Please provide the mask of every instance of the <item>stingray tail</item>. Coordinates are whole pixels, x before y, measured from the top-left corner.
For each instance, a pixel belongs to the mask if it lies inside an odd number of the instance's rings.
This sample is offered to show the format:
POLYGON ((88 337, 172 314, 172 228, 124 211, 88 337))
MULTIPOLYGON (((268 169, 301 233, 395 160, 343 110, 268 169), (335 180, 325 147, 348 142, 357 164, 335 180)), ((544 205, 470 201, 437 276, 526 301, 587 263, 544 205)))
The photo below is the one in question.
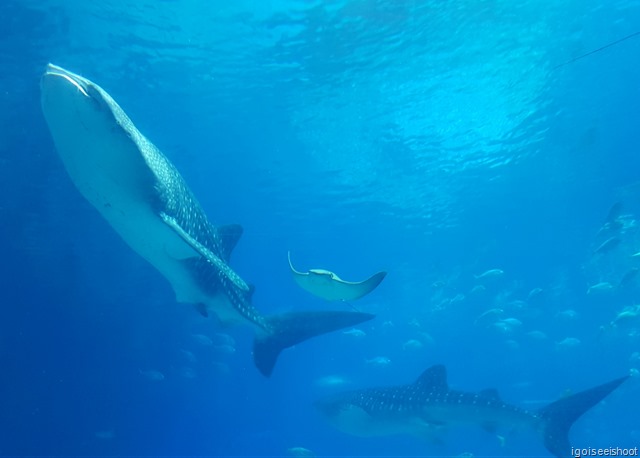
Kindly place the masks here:
POLYGON ((626 376, 558 400, 542 408, 538 413, 542 420, 542 431, 545 448, 558 457, 567 458, 572 457, 570 443, 568 437, 569 430, 577 419, 607 396, 629 377, 626 376))
POLYGON ((267 377, 271 375, 279 354, 283 350, 313 337, 347 327, 356 325, 375 317, 371 314, 356 312, 334 311, 310 311, 308 312, 295 312, 268 316, 266 319, 270 332, 256 336, 253 353, 254 357, 254 363, 261 373, 267 377))

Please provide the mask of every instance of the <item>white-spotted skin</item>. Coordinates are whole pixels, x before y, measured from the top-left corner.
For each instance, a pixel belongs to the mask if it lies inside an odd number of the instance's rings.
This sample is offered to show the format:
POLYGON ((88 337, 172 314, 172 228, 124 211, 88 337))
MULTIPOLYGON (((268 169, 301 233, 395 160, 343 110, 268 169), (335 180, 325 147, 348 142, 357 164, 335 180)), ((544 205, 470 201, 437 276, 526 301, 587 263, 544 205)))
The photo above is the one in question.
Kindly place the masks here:
POLYGON ((153 144, 140 133, 126 114, 108 93, 90 80, 50 64, 41 81, 42 108, 59 154, 72 180, 80 192, 102 215, 121 236, 129 246, 158 269, 174 288, 178 302, 201 303, 224 322, 244 322, 265 330, 269 328, 265 320, 251 304, 249 286, 225 263, 230 249, 226 247, 218 229, 210 223, 200 205, 175 167, 153 144), (197 248, 205 249, 213 258, 207 260, 197 248), (223 260, 216 264, 211 259, 223 260), (174 227, 167 222, 176 222, 174 227))
POLYGON ((422 392, 419 387, 408 385, 406 386, 366 390, 354 393, 341 401, 342 406, 355 406, 362 409, 373 419, 377 417, 382 419, 406 422, 411 429, 415 423, 414 416, 435 427, 466 423, 484 425, 502 425, 510 429, 517 426, 525 425, 534 426, 538 420, 536 415, 528 411, 488 397, 482 394, 453 391, 440 392, 436 391, 422 392))
POLYGON ((436 436, 442 427, 463 424, 472 424, 493 430, 501 427, 510 430, 526 427, 537 429, 541 419, 535 413, 502 402, 494 391, 489 390, 477 393, 449 390, 445 380, 429 377, 428 370, 416 383, 399 386, 349 391, 320 402, 316 404, 331 423, 343 432, 363 437, 380 436, 396 434, 411 434, 430 437, 436 436))

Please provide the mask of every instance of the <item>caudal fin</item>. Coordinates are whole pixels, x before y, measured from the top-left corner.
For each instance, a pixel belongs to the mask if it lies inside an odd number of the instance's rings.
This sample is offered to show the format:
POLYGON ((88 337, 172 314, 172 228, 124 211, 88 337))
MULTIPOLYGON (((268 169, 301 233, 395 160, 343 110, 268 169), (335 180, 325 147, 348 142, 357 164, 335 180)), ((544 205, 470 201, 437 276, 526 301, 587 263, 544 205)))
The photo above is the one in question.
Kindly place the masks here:
POLYGON ((625 376, 582 392, 561 399, 550 404, 543 408, 538 412, 543 421, 542 429, 544 444, 547 449, 557 457, 567 458, 571 457, 571 446, 568 437, 569 430, 573 424, 577 419, 607 396, 629 377, 625 376))
POLYGON ((294 345, 316 336, 358 324, 371 319, 376 315, 357 312, 335 311, 311 311, 307 312, 296 312, 270 316, 265 318, 272 332, 257 336, 254 342, 254 363, 261 373, 267 377, 271 375, 274 366, 281 351, 294 345))

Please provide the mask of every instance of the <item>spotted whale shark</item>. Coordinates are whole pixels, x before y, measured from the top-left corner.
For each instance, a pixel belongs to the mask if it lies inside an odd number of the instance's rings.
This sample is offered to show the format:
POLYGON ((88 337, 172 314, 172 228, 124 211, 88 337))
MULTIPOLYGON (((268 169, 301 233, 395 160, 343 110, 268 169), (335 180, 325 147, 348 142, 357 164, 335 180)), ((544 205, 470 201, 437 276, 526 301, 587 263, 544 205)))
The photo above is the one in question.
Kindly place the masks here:
POLYGON ((229 266, 230 255, 242 232, 240 225, 216 226, 210 223, 204 211, 185 181, 167 157, 137 129, 125 112, 105 90, 88 79, 49 63, 41 80, 41 106, 56 148, 69 175, 78 190, 99 212, 128 245, 157 269, 172 285, 177 301, 195 304, 202 315, 215 314, 223 324, 240 323, 252 326, 256 331, 253 353, 255 364, 262 374, 269 377, 281 350, 315 336, 354 325, 373 318, 371 314, 339 311, 294 312, 269 316, 261 314, 251 303, 253 288, 229 266))
POLYGON ((478 425, 489 431, 510 431, 522 429, 532 429, 540 435, 547 450, 557 457, 568 458, 572 456, 568 433, 574 422, 587 411, 602 400, 629 377, 622 377, 595 387, 560 399, 536 411, 530 411, 503 402, 496 390, 490 389, 474 393, 451 390, 448 386, 445 366, 435 365, 424 371, 414 383, 407 385, 347 391, 316 402, 316 406, 335 427, 346 433, 362 437, 382 436, 396 434, 409 434, 435 439, 448 427, 464 424, 478 425))

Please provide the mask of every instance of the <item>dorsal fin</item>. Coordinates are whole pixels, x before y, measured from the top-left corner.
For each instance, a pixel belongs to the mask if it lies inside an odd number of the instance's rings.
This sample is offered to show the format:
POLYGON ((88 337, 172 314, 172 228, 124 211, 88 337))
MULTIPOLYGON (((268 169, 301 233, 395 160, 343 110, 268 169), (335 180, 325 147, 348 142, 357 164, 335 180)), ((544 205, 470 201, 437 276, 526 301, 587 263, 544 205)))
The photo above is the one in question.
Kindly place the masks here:
POLYGON ((502 402, 502 401, 498 392, 496 389, 486 389, 479 392, 478 395, 484 397, 482 398, 488 399, 494 401, 502 402))
POLYGON ((243 232, 242 226, 238 224, 231 224, 227 225, 217 226, 217 231, 222 241, 222 256, 225 261, 229 261, 230 256, 237 243, 243 232))
POLYGON ((449 390, 447 382, 447 377, 445 365, 433 365, 422 373, 415 383, 417 385, 421 385, 435 391, 447 391, 449 390))

